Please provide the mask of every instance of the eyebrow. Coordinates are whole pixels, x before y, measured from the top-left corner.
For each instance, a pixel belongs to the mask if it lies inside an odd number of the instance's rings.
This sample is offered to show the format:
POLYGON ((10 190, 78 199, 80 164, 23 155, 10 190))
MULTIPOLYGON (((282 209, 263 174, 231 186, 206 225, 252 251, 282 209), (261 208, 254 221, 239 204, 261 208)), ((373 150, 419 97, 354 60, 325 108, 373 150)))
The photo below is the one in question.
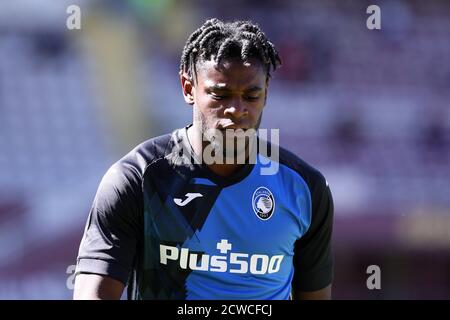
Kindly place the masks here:
MULTIPOLYGON (((222 83, 217 83, 219 84, 210 85, 212 86, 207 86, 207 89, 210 90, 226 91, 230 91, 226 86, 226 84, 222 83)), ((262 89, 262 88, 258 86, 254 86, 244 90, 247 92, 261 91, 262 89)))
POLYGON ((221 90, 225 90, 226 88, 226 84, 224 83, 215 83, 217 84, 210 85, 206 88, 210 89, 221 90))
POLYGON ((248 92, 259 91, 264 90, 260 87, 258 86, 254 86, 246 90, 248 92))

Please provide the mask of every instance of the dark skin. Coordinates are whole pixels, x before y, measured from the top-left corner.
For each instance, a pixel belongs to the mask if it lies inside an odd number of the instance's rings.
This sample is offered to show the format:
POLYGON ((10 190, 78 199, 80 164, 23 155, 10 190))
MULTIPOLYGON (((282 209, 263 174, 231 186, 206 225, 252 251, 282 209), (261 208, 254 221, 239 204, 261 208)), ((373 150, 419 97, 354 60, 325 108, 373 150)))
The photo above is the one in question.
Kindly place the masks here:
POLYGON ((106 276, 93 274, 78 274, 75 279, 75 283, 73 299, 76 300, 119 300, 125 287, 124 284, 119 281, 106 276))
MULTIPOLYGON (((259 60, 251 59, 246 65, 239 60, 224 60, 218 67, 212 60, 201 63, 193 80, 185 73, 180 76, 183 93, 186 102, 193 106, 193 124, 188 130, 188 138, 197 156, 201 157, 206 144, 202 136, 202 132, 207 129, 231 129, 257 129, 259 125, 267 95, 268 81, 267 73, 259 60)), ((229 176, 243 165, 235 163, 225 164, 213 164, 207 167, 220 176, 229 176)))
MULTIPOLYGON (((193 107, 194 119, 193 124, 188 130, 188 137, 195 153, 201 158, 206 143, 202 140, 202 132, 206 129, 258 129, 262 114, 266 102, 268 87, 268 75, 261 62, 255 59, 251 59, 245 65, 241 60, 234 59, 222 61, 218 67, 212 60, 198 63, 196 75, 192 80, 186 73, 180 75, 181 84, 185 101, 193 107)), ((125 285, 114 279, 104 276, 92 274, 78 274, 75 281, 74 299, 90 299, 94 300, 115 299, 120 299, 125 285)), ((323 289, 309 292, 293 291, 292 298, 302 300, 312 300, 331 299, 331 284, 323 289)), ((227 176, 232 174, 240 168, 242 164, 208 164, 209 169, 221 176, 227 176)))

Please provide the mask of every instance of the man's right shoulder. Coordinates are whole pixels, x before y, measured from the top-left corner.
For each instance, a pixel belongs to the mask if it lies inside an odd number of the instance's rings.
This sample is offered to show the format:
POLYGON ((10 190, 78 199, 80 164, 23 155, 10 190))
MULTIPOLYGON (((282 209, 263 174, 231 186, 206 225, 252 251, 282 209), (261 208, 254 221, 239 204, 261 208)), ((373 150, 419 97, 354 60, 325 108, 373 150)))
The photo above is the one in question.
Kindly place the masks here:
POLYGON ((134 148, 110 167, 106 175, 107 176, 118 176, 124 178, 129 181, 134 181, 139 183, 148 165, 157 160, 163 158, 172 151, 174 142, 174 133, 169 133, 149 139, 141 143, 134 148))

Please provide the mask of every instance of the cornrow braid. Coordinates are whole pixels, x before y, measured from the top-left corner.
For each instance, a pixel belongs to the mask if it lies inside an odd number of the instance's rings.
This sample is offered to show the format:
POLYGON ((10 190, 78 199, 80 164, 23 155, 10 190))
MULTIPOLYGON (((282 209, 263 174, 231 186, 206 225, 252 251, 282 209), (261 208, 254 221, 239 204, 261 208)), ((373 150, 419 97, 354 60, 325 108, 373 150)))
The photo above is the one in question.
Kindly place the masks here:
POLYGON ((196 73, 195 67, 198 61, 207 61, 213 57, 218 65, 223 58, 239 57, 245 64, 252 57, 259 59, 263 64, 267 71, 268 78, 270 75, 271 71, 275 71, 281 64, 281 60, 275 47, 267 38, 257 25, 249 21, 223 22, 216 18, 208 20, 198 29, 193 32, 189 37, 183 49, 180 64, 180 74, 185 72, 192 78, 196 73))

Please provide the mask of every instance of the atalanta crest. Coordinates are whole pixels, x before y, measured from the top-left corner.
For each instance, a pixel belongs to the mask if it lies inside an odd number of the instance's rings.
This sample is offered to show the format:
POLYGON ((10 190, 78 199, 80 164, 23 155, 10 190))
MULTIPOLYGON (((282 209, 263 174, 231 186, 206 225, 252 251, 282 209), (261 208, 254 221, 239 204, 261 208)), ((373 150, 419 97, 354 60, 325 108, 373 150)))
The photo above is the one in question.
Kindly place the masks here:
POLYGON ((259 187, 254 191, 252 199, 252 206, 255 213, 261 220, 268 220, 272 215, 275 209, 275 200, 272 193, 268 188, 264 187, 259 187))

